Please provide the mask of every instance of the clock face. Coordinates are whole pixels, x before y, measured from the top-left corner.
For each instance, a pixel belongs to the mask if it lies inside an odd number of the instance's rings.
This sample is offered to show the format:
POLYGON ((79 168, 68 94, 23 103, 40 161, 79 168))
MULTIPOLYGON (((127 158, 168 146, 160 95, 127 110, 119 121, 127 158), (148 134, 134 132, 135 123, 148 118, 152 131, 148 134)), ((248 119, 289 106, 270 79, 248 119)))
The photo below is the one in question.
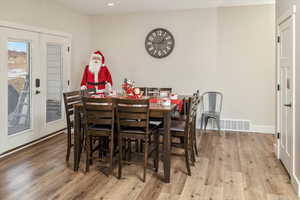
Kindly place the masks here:
POLYGON ((152 56, 156 58, 163 58, 168 56, 173 50, 175 45, 175 41, 173 35, 167 30, 162 28, 158 28, 151 31, 147 36, 145 42, 145 47, 148 53, 152 56))

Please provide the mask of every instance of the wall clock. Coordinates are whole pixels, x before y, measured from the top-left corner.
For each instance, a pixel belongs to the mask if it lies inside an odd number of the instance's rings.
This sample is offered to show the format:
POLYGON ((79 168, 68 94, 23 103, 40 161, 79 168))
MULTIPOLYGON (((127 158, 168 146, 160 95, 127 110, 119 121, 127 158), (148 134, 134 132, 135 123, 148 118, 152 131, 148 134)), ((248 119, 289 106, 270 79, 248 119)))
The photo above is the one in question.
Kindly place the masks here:
POLYGON ((153 30, 147 35, 145 42, 145 47, 148 53, 152 56, 156 58, 163 58, 168 56, 173 50, 175 45, 175 41, 173 35, 167 30, 162 28, 158 28, 153 30))

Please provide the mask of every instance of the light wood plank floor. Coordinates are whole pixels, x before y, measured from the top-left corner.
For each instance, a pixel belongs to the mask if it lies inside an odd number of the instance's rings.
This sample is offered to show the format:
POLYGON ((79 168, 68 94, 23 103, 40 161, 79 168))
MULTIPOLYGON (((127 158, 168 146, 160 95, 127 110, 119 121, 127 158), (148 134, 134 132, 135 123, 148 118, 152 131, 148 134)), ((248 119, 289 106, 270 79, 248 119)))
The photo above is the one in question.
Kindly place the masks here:
MULTIPOLYGON (((225 132, 221 137, 215 133, 210 133, 201 137, 200 146, 200 156, 192 170, 192 177, 187 176, 183 157, 179 156, 180 151, 176 151, 172 159, 171 184, 165 184, 159 179, 162 175, 162 166, 161 162, 158 176, 150 168, 147 175, 147 182, 143 183, 139 178, 142 174, 142 167, 134 165, 124 167, 123 179, 119 180, 112 176, 108 177, 101 173, 99 163, 94 164, 89 173, 84 175, 82 163, 79 173, 72 172, 72 159, 68 165, 65 160, 66 135, 58 136, 0 160, 0 199, 27 200, 64 199, 130 200, 134 199, 149 200, 186 200, 190 199, 199 200, 292 200, 297 199, 285 171, 274 155, 273 148, 274 137, 270 135, 225 132)), ((151 168, 151 161, 148 167, 151 168)))

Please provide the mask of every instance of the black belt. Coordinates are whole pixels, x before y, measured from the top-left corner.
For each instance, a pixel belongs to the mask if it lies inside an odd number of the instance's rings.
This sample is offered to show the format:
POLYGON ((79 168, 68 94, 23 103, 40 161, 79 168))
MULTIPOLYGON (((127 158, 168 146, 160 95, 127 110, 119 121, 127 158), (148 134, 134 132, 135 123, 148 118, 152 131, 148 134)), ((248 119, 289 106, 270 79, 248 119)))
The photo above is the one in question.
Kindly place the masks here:
POLYGON ((100 85, 104 85, 107 83, 103 81, 104 82, 87 82, 89 86, 90 85, 96 86, 100 85))

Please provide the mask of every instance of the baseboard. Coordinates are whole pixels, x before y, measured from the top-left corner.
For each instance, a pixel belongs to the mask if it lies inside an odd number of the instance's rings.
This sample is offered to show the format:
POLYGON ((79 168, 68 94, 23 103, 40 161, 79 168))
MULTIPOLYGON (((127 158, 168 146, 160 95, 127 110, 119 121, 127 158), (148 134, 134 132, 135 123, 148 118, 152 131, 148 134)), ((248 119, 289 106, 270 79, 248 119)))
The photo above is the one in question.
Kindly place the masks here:
MULTIPOLYGON (((253 125, 250 130, 223 130, 224 131, 240 132, 255 133, 271 134, 275 134, 275 127, 273 126, 263 126, 253 125)), ((214 129, 210 127, 207 127, 207 130, 216 130, 218 129, 214 129)), ((197 128, 200 129, 200 125, 198 123, 197 128)))
POLYGON ((275 127, 273 126, 265 126, 257 125, 253 125, 251 128, 250 132, 262 133, 269 134, 275 134, 275 127))
POLYGON ((49 139, 60 134, 64 133, 65 128, 64 130, 63 128, 63 130, 61 130, 57 132, 52 133, 48 135, 38 139, 26 144, 16 148, 8 151, 1 154, 0 155, 0 159, 7 156, 22 150, 39 143, 49 139))
POLYGON ((300 186, 298 178, 293 174, 291 177, 291 183, 293 187, 293 188, 295 191, 298 197, 300 197, 300 190, 299 186, 300 186))

